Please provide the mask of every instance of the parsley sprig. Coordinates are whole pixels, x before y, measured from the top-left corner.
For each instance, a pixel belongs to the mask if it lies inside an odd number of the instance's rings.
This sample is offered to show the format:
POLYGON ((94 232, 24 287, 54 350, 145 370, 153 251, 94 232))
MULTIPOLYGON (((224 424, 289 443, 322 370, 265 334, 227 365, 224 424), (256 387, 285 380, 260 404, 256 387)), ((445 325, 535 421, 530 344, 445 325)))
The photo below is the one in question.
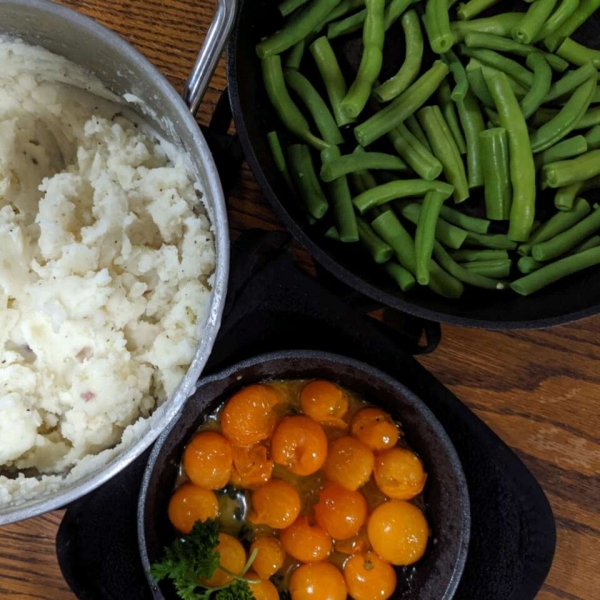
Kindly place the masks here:
POLYGON ((245 577, 256 557, 256 551, 252 554, 241 573, 237 575, 220 566, 220 555, 216 548, 218 544, 219 527, 215 520, 210 519, 204 522, 197 521, 189 534, 177 539, 165 550, 163 559, 153 564, 150 571, 152 576, 157 582, 167 578, 172 580, 178 594, 182 600, 255 600, 245 577), (232 577, 233 581, 224 586, 213 588, 207 586, 203 581, 210 579, 218 568, 223 570, 232 577))

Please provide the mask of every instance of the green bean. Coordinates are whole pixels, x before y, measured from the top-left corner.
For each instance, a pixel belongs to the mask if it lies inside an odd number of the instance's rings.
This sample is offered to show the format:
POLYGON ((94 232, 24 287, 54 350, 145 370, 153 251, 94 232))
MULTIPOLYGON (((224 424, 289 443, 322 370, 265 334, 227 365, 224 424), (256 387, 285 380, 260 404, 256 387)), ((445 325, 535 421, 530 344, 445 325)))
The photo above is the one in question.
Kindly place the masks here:
POLYGON ((480 261, 507 259, 509 258, 508 252, 505 250, 485 249, 487 250, 461 249, 451 253, 451 257, 456 261, 460 263, 480 261))
POLYGON ((324 237, 328 239, 333 240, 338 242, 341 241, 338 233, 336 227, 332 225, 332 226, 328 228, 324 234, 324 237))
POLYGON ((517 242, 510 239, 507 235, 501 234, 489 234, 485 235, 471 232, 468 232, 466 241, 465 242, 467 246, 474 246, 492 249, 514 250, 517 246, 517 242))
POLYGON ((496 279, 505 278, 509 276, 512 265, 512 261, 509 259, 502 259, 500 260, 492 260, 474 261, 463 264, 462 266, 469 271, 480 275, 496 279))
POLYGON ((553 263, 545 266, 530 274, 511 283, 511 288, 516 292, 522 295, 527 296, 544 287, 569 275, 580 271, 600 263, 600 248, 592 248, 578 254, 564 258, 553 263))
POLYGON ((597 104, 600 103, 600 87, 597 87, 593 95, 591 103, 593 104, 597 104))
MULTIPOLYGON (((352 33, 361 29, 366 17, 367 10, 363 10, 343 20, 329 25, 327 33, 327 38, 332 39, 352 33)), ((384 16, 384 29, 387 31, 404 12, 415 0, 392 0, 385 9, 384 16)))
POLYGON ((435 156, 442 163, 445 177, 454 187, 453 197, 457 204, 469 198, 469 188, 463 162, 456 144, 438 106, 427 106, 419 111, 418 118, 427 135, 435 156))
POLYGON ((564 140, 549 148, 543 152, 536 155, 534 159, 536 170, 538 170, 545 165, 580 155, 584 153, 589 149, 585 137, 579 135, 564 140))
POLYGON ((580 221, 590 213, 591 209, 589 204, 586 200, 579 198, 570 211, 566 212, 560 212, 552 216, 549 220, 544 223, 533 233, 528 242, 519 246, 518 252, 522 255, 529 255, 532 247, 536 244, 547 241, 571 227, 580 221))
POLYGON ((359 217, 357 217, 358 232, 360 242, 369 253, 376 264, 382 264, 388 262, 394 254, 394 250, 383 240, 379 237, 368 223, 359 217))
POLYGON ((260 42, 256 47, 257 55, 262 59, 276 55, 290 48, 306 37, 318 26, 341 0, 312 0, 298 15, 294 15, 283 28, 260 42))
POLYGON ((451 49, 454 42, 454 38, 450 26, 448 0, 426 0, 426 4, 425 13, 423 18, 426 31, 429 41, 431 49, 438 54, 444 53, 451 49))
POLYGON ((464 39, 465 45, 469 48, 478 48, 519 55, 525 57, 533 53, 542 54, 554 71, 564 72, 569 66, 568 62, 552 54, 540 50, 532 45, 522 44, 511 39, 487 33, 473 32, 467 34, 464 39))
POLYGON ((288 157, 290 165, 291 178, 294 184, 294 188, 298 191, 310 215, 316 219, 322 218, 328 209, 328 204, 316 174, 308 146, 301 144, 296 144, 288 147, 288 157))
POLYGON ((454 78, 456 84, 451 93, 451 97, 453 101, 457 102, 464 99, 468 91, 469 84, 465 68, 455 53, 451 50, 450 50, 442 55, 442 59, 447 65, 454 78))
POLYGON ((437 95, 440 105, 440 109, 460 154, 466 154, 466 144, 463 133, 458 118, 454 101, 451 98, 451 92, 449 83, 445 80, 441 82, 437 95))
POLYGON ((407 269, 396 262, 391 260, 383 265, 383 268, 388 274, 397 284, 402 291, 405 292, 413 288, 416 282, 414 277, 407 269))
POLYGON ((509 169, 508 139, 505 128, 493 128, 480 133, 480 157, 484 183, 484 194, 487 218, 493 220, 507 220, 510 215, 511 195, 509 169))
POLYGON ((329 24, 327 30, 327 38, 331 40, 354 32, 360 30, 363 26, 366 16, 367 11, 364 9, 359 12, 349 16, 342 20, 334 22, 329 24))
POLYGON ((334 21, 342 17, 359 9, 363 9, 365 4, 364 0, 342 0, 327 16, 324 23, 328 23, 334 21))
POLYGON ((319 151, 329 146, 326 142, 313 135, 310 131, 308 123, 289 95, 286 86, 282 69, 280 56, 274 55, 261 61, 262 67, 263 79, 268 96, 280 119, 287 128, 298 137, 310 144, 319 151))
POLYGON ((485 130, 485 125, 483 119, 477 100, 470 91, 466 96, 464 100, 457 103, 458 111, 462 127, 465 133, 467 148, 467 160, 468 184, 470 188, 478 187, 483 185, 484 179, 482 167, 479 134, 485 130))
POLYGON ((480 275, 468 270, 463 266, 456 263, 439 242, 435 242, 434 247, 434 256, 439 262, 442 268, 457 279, 472 286, 492 290, 501 290, 506 287, 503 283, 480 275))
POLYGON ((489 8, 497 4, 500 0, 470 0, 465 4, 460 4, 457 13, 458 18, 462 20, 469 20, 475 17, 489 8))
POLYGON ((534 40, 534 44, 546 38, 552 34, 563 25, 563 24, 575 11, 578 8, 580 0, 562 0, 559 6, 545 22, 534 40))
POLYGON ((448 198, 453 193, 453 187, 443 182, 437 181, 427 181, 418 179, 416 180, 401 180, 380 185, 361 194, 353 199, 354 207, 362 214, 376 207, 398 199, 424 196, 428 191, 435 190, 443 194, 448 198))
MULTIPOLYGON (((345 242, 354 242, 359 240, 356 218, 347 179, 344 175, 332 181, 328 186, 329 195, 331 202, 333 217, 340 241, 345 242)), ((337 145, 321 151, 321 159, 323 163, 327 163, 340 157, 341 153, 337 145)))
POLYGON ((556 116, 530 135, 531 150, 534 154, 543 151, 552 146, 565 137, 572 131, 589 106, 591 98, 595 90, 597 77, 595 74, 587 81, 577 88, 569 99, 556 116))
POLYGON ((347 86, 338 64, 335 54, 326 37, 320 37, 310 45, 310 50, 324 83, 337 125, 341 127, 353 121, 341 108, 341 103, 347 92, 347 86))
POLYGON ((306 46, 306 40, 303 39, 292 47, 286 57, 285 64, 286 68, 298 70, 300 67, 304 54, 306 46))
POLYGON ((386 106, 354 129, 354 133, 357 140, 362 146, 367 146, 393 129, 422 106, 435 91, 448 72, 448 67, 441 61, 435 61, 432 67, 411 85, 408 89, 386 106))
MULTIPOLYGON (((414 275, 416 271, 416 256, 414 242, 412 238, 391 210, 387 210, 377 217, 372 223, 373 228, 394 250, 399 263, 414 275)), ((447 273, 433 261, 430 266, 430 279, 429 286, 432 291, 448 298, 459 298, 463 292, 463 285, 455 278, 447 273)))
POLYGON ((583 129, 587 129, 600 124, 600 107, 596 107, 587 110, 581 117, 574 128, 575 130, 583 129))
POLYGON ((600 149, 600 125, 596 125, 589 130, 585 135, 585 139, 587 146, 588 150, 593 150, 600 149))
POLYGON ((551 34, 544 39, 544 44, 550 51, 554 52, 563 42, 567 38, 583 24, 600 6, 600 0, 581 0, 578 7, 564 23, 551 34))
POLYGON ((515 241, 526 241, 530 234, 535 216, 535 201, 536 197, 535 170, 526 123, 515 96, 509 86, 507 77, 502 73, 483 73, 490 92, 494 100, 499 116, 501 125, 507 132, 509 151, 509 172, 512 188, 512 200, 509 224, 509 238, 515 241))
POLYGON ((532 42, 541 29, 543 25, 551 14, 556 4, 556 0, 536 0, 530 6, 519 24, 512 29, 511 34, 514 40, 523 44, 528 44, 532 42))
MULTIPOLYGON (((435 219, 435 237, 447 247, 457 250, 462 246, 467 237, 467 232, 458 227, 447 222, 440 218, 435 219)), ((422 212, 422 204, 415 202, 407 202, 405 203, 398 203, 397 207, 403 217, 412 223, 418 226, 422 212)), ((443 195, 436 192, 436 203, 442 202, 443 195)))
POLYGON ((405 162, 398 157, 393 155, 377 152, 366 152, 359 154, 354 153, 342 156, 323 165, 320 174, 322 180, 326 182, 332 181, 343 175, 366 169, 381 169, 406 171, 408 167, 405 162))
POLYGON ((420 177, 426 180, 431 181, 435 180, 442 172, 442 165, 416 137, 410 132, 406 126, 402 123, 387 134, 397 153, 420 177))
POLYGON ((569 38, 567 38, 556 51, 556 54, 575 65, 582 66, 590 61, 598 70, 600 67, 600 50, 591 49, 569 38))
POLYGON ((543 167, 543 180, 545 184, 552 188, 562 187, 600 175, 600 150, 594 150, 581 155, 569 160, 560 161, 548 164, 543 167))
POLYGON ((383 62, 383 44, 385 35, 384 24, 384 16, 385 0, 366 0, 365 4, 367 12, 363 30, 363 49, 357 75, 341 104, 342 111, 353 119, 359 116, 366 105, 371 93, 373 84, 379 76, 383 62))
POLYGON ((286 69, 284 72, 285 81, 290 89, 294 91, 302 101, 315 122, 323 140, 328 144, 335 145, 343 143, 343 138, 329 109, 317 91, 312 85, 309 80, 296 70, 290 69, 286 69))
POLYGON ((471 59, 466 67, 466 71, 471 90, 485 107, 492 108, 494 105, 493 100, 485 82, 481 63, 475 59, 471 59))
POLYGON ((461 47, 461 53, 469 57, 476 59, 485 65, 493 68, 504 73, 516 81, 523 86, 527 88, 531 87, 533 80, 533 73, 515 61, 494 51, 483 48, 471 48, 461 47))
POLYGON ((523 256, 518 259, 517 267, 520 272, 524 274, 528 274, 533 272, 542 267, 544 263, 541 263, 529 256, 523 256))
POLYGON ((278 5, 278 9, 282 16, 284 17, 292 13, 300 7, 306 4, 309 0, 284 0, 278 5))
POLYGON ((531 251, 533 258, 542 262, 546 262, 564 254, 581 242, 597 232, 600 228, 600 209, 595 209, 587 216, 568 229, 548 240, 534 244, 531 251))
POLYGON ((457 43, 462 42, 467 33, 476 32, 488 33, 504 37, 510 37, 512 28, 519 23, 523 16, 523 12, 508 12, 487 18, 483 18, 466 21, 459 21, 451 23, 451 30, 457 43))
POLYGON ((560 113, 560 109, 554 108, 541 107, 534 115, 530 122, 532 128, 537 128, 551 121, 555 117, 560 113))
POLYGON ((490 221, 471 216, 459 211, 444 205, 441 210, 441 217, 445 220, 465 230, 477 233, 486 234, 490 225, 490 221))
POLYGON ((544 101, 550 89, 552 80, 552 72, 548 63, 542 54, 538 53, 532 53, 527 57, 526 62, 527 66, 532 69, 534 76, 532 85, 529 91, 520 103, 522 113, 525 119, 527 119, 534 114, 544 101))
POLYGON ((545 103, 548 103, 565 96, 584 83, 594 75, 596 70, 592 63, 586 63, 586 64, 575 70, 568 72, 559 80, 550 87, 550 90, 545 99, 545 103))
POLYGON ((582 252, 588 249, 593 248, 600 246, 600 235, 594 235, 571 250, 566 256, 568 256, 582 252))
POLYGON ((388 102, 399 95, 408 88, 418 75, 421 67, 424 45, 418 16, 415 10, 409 10, 402 17, 402 27, 404 32, 405 42, 405 59, 399 71, 391 78, 374 89, 374 95, 376 99, 382 102, 388 102))
POLYGON ((426 194, 421 206, 421 210, 416 229, 415 236, 416 270, 417 280, 420 285, 428 285, 430 277, 429 268, 433 252, 433 248, 436 237, 436 228, 441 209, 445 199, 439 192, 431 191, 426 194))
POLYGON ((576 197, 580 192, 583 182, 578 182, 558 189, 555 196, 554 205, 560 211, 570 211, 572 208, 576 197))
POLYGON ((267 134, 267 140, 277 169, 281 174, 289 188, 293 189, 291 178, 287 166, 284 154, 276 131, 272 131, 267 134))
POLYGON ((415 115, 410 115, 404 122, 407 128, 421 143, 430 153, 431 151, 431 147, 428 140, 415 115))

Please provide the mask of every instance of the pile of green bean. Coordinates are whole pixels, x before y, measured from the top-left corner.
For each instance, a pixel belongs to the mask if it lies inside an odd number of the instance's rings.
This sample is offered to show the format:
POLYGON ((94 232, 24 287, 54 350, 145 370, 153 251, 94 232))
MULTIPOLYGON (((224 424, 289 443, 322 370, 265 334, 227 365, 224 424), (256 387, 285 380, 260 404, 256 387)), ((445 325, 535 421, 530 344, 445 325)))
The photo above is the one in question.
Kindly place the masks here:
POLYGON ((343 244, 359 244, 403 292, 418 284, 448 298, 460 298, 466 285, 491 290, 509 289, 526 296, 561 278, 600 263, 600 209, 583 198, 589 190, 600 188, 600 52, 577 43, 571 36, 600 6, 600 0, 531 0, 524 11, 485 15, 500 0, 472 0, 455 6, 452 0, 285 0, 277 7, 285 19, 282 28, 257 44, 266 92, 286 133, 271 131, 267 138, 276 164, 296 201, 302 203, 310 221, 325 237, 343 244), (347 81, 330 41, 362 31, 362 56, 352 82, 347 81), (405 54, 399 69, 391 78, 381 82, 384 42, 387 31, 404 35, 405 54))

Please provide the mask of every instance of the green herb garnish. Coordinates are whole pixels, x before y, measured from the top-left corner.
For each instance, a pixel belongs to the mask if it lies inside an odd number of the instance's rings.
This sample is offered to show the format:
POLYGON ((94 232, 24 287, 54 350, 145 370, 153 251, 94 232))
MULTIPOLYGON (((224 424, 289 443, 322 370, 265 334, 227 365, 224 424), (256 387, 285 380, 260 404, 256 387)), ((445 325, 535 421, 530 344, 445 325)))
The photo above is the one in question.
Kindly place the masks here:
POLYGON ((184 600, 255 600, 245 577, 256 557, 256 553, 252 554, 240 575, 234 574, 219 565, 220 555, 216 548, 218 544, 219 527, 215 520, 210 519, 205 522, 197 521, 189 534, 176 539, 165 551, 163 559, 151 566, 150 573, 157 582, 167 578, 171 579, 178 594, 184 600), (222 569, 234 579, 230 584, 216 588, 210 588, 202 582, 211 578, 217 569, 222 569))

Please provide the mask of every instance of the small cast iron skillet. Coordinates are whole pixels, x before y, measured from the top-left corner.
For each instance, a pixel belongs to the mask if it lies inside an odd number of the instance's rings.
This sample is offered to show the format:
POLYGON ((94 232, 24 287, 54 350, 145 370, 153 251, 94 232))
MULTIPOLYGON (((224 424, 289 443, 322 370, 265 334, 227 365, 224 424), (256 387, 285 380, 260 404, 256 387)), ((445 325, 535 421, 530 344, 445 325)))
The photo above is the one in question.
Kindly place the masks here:
MULTIPOLYGON (((431 412, 414 394, 397 381, 370 365, 337 355, 313 351, 284 351, 263 355, 244 361, 217 374, 201 380, 196 392, 187 402, 180 415, 161 436, 154 447, 144 475, 138 507, 138 532, 141 556, 146 574, 153 562, 160 558, 164 547, 174 539, 174 531, 167 518, 167 507, 178 471, 184 447, 209 414, 242 386, 269 379, 301 379, 324 378, 357 392, 374 404, 379 405, 402 423, 408 442, 421 457, 429 474, 425 491, 426 513, 436 543, 430 542, 425 556, 410 573, 410 579, 400 571, 398 589, 392 598, 406 600, 450 600, 455 593, 465 564, 470 532, 470 514, 468 490, 458 456, 444 429, 431 412)), ((155 599, 177 598, 170 585, 157 586, 148 575, 155 599)))
MULTIPOLYGON (((308 224, 305 214, 290 195, 289 190, 275 166, 267 142, 266 134, 274 128, 285 135, 284 128, 278 120, 264 90, 259 60, 256 55, 255 44, 263 37, 277 30, 283 23, 273 0, 242 0, 237 24, 228 45, 228 86, 234 121, 247 160, 264 194, 283 223, 316 260, 341 281, 381 304, 428 320, 493 329, 538 328, 556 325, 590 316, 600 311, 600 267, 591 268, 548 287, 529 297, 522 297, 513 292, 497 293, 465 286, 465 293, 459 301, 444 299, 419 286, 404 294, 380 271, 357 245, 332 242, 323 237, 323 232, 308 224)), ((331 41, 348 81, 352 81, 360 57, 361 31, 352 36, 331 41)), ((399 21, 388 33, 384 50, 384 68, 381 79, 385 80, 397 71, 404 57, 404 41, 399 21)), ((600 12, 595 14, 573 37, 593 48, 599 45, 600 12)), ((326 97, 308 50, 304 57, 301 69, 326 97)), ((511 10, 511 5, 521 5, 515 10, 522 10, 522 2, 501 3, 501 11, 511 10)), ((351 152, 355 144, 349 131, 344 152, 351 152)), ((553 203, 551 196, 538 203, 541 210, 553 203)), ((294 143, 293 138, 286 138, 286 143, 294 143)))

